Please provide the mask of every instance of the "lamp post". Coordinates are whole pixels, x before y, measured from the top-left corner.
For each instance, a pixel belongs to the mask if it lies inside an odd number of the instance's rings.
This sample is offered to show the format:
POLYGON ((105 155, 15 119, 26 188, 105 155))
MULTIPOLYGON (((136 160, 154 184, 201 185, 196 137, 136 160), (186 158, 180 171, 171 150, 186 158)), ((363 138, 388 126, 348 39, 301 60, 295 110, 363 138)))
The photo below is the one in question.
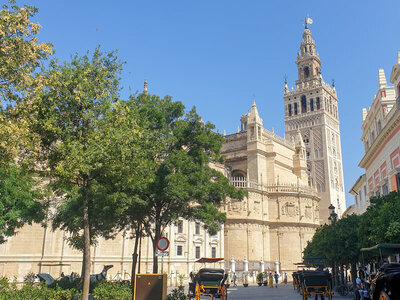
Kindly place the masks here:
MULTIPOLYGON (((330 214, 329 218, 328 219, 331 226, 335 221, 336 223, 337 215, 335 212, 335 208, 331 203, 329 207, 328 207, 330 214)), ((333 274, 334 286, 337 286, 338 284, 338 278, 337 273, 338 275, 338 270, 336 264, 334 263, 332 268, 333 274)))
POLYGON ((331 203, 329 207, 328 207, 330 214, 329 218, 328 219, 329 223, 331 224, 336 221, 337 217, 337 214, 335 212, 335 208, 331 203))

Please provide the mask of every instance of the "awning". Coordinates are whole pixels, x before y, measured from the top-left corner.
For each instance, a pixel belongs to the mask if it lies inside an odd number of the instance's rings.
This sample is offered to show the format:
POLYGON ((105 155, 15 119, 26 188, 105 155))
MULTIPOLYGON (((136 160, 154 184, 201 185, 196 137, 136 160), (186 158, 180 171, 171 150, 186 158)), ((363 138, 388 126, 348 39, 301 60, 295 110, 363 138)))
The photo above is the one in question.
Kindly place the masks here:
POLYGON ((381 243, 372 247, 359 249, 361 250, 359 251, 366 252, 371 252, 371 253, 387 255, 393 254, 400 253, 400 244, 398 243, 381 243))
POLYGON ((223 258, 209 258, 203 257, 196 261, 196 263, 214 263, 220 261, 225 259, 223 258))

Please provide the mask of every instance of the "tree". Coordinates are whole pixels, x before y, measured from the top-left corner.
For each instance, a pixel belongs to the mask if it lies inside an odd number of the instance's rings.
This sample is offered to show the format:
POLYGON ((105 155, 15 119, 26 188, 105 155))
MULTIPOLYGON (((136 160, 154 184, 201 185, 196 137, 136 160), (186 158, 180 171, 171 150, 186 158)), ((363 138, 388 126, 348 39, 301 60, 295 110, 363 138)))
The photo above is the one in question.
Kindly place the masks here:
POLYGON ((4 4, 0 13, 0 104, 4 105, 13 101, 24 99, 26 100, 26 93, 33 88, 41 88, 41 73, 35 73, 35 71, 52 52, 51 44, 38 42, 37 37, 40 28, 39 24, 31 22, 31 18, 37 13, 37 9, 31 6, 25 6, 21 8, 16 5, 14 5, 15 1, 9 1, 10 5, 4 4))
POLYGON ((330 266, 336 266, 351 265, 352 278, 356 278, 354 277, 356 270, 356 263, 360 261, 360 250, 361 246, 359 242, 360 230, 359 232, 361 216, 351 215, 333 222, 331 225, 323 225, 317 230, 311 241, 307 245, 304 251, 304 256, 321 256, 326 258, 330 266))
POLYGON ((90 254, 90 245, 94 243, 98 236, 107 234, 112 232, 115 225, 115 218, 122 210, 117 194, 109 194, 109 187, 102 184, 110 174, 110 158, 114 149, 113 136, 108 130, 114 126, 108 122, 113 122, 112 114, 113 104, 118 101, 119 81, 119 75, 122 65, 113 52, 103 54, 98 47, 90 58, 88 54, 81 57, 75 55, 70 62, 59 65, 56 61, 52 61, 46 76, 47 85, 42 95, 36 104, 38 122, 35 129, 41 136, 41 153, 48 170, 47 176, 51 181, 52 188, 61 201, 56 204, 57 209, 53 221, 53 228, 60 228, 71 233, 70 243, 75 247, 83 251, 82 275, 83 281, 82 299, 87 299, 89 290, 90 254))
MULTIPOLYGON (((211 123, 203 124, 196 112, 195 108, 185 114, 182 102, 173 102, 171 97, 167 96, 162 99, 154 95, 141 94, 137 97, 133 95, 130 100, 137 109, 141 126, 146 132, 147 143, 148 147, 144 150, 146 155, 146 160, 151 171, 145 186, 137 195, 144 205, 146 217, 143 221, 143 227, 152 240, 154 253, 156 249, 156 241, 162 235, 165 228, 180 217, 190 220, 199 220, 203 221, 207 230, 212 233, 216 232, 225 219, 225 215, 219 211, 219 207, 226 197, 243 198, 243 192, 236 190, 222 173, 213 168, 211 164, 217 164, 223 162, 220 154, 223 138, 211 130, 215 127, 211 123)), ((158 268, 157 255, 153 258, 153 272, 157 274, 158 268)))
POLYGON ((14 164, 11 164, 5 167, 0 167, 0 244, 6 242, 7 238, 16 234, 17 229, 28 223, 29 224, 42 221, 45 216, 42 203, 38 201, 42 199, 42 193, 33 187, 36 183, 33 178, 32 172, 25 167, 18 166, 14 164))
POLYGON ((398 243, 400 240, 400 193, 395 192, 391 192, 391 193, 382 197, 370 199, 371 203, 368 213, 369 215, 373 214, 373 218, 370 219, 370 234, 369 239, 372 243, 370 244, 385 243, 398 243))
POLYGON ((25 223, 40 222, 44 217, 43 189, 37 179, 34 159, 32 154, 35 150, 35 136, 28 129, 31 119, 26 109, 34 94, 41 87, 42 77, 40 72, 36 72, 43 62, 52 52, 51 45, 38 42, 36 36, 40 27, 38 24, 33 23, 29 20, 37 12, 35 8, 28 6, 21 8, 15 5, 13 1, 9 1, 10 5, 4 4, 0 12, 0 144, 0 243, 6 242, 7 237, 14 235, 25 223))

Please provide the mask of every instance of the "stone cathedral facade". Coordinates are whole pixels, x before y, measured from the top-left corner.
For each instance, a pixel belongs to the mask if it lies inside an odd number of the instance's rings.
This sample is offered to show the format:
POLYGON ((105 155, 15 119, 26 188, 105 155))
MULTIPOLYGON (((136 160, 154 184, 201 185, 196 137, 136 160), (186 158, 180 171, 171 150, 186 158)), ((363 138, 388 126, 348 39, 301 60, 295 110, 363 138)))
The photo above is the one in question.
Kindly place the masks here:
MULTIPOLYGON (((164 259, 163 270, 168 274, 169 284, 176 285, 181 276, 187 279, 190 272, 203 266, 194 262, 202 257, 224 258, 221 262, 208 266, 224 268, 231 273, 235 271, 240 279, 245 270, 253 281, 257 273, 264 270, 276 270, 289 272, 297 269, 295 263, 302 262, 302 252, 318 226, 328 219, 328 205, 333 204, 340 216, 345 209, 345 204, 338 113, 338 101, 335 89, 324 82, 321 75, 321 63, 309 30, 305 28, 297 59, 298 77, 295 89, 290 90, 285 82, 284 94, 286 137, 281 137, 264 128, 255 101, 251 107, 251 111, 240 118, 241 129, 236 133, 225 136, 222 152, 226 160, 224 165, 215 165, 230 181, 232 185, 246 190, 248 194, 243 200, 227 199, 222 209, 227 215, 227 221, 217 235, 209 235, 200 223, 181 219, 167 228, 163 234, 170 240, 169 256, 164 259)), ((0 276, 16 277, 20 280, 29 272, 46 272, 57 278, 62 273, 81 272, 82 253, 72 249, 67 242, 68 234, 59 230, 54 231, 36 224, 24 227, 5 244, 0 245, 0 276)), ((98 273, 106 263, 115 265, 109 272, 109 279, 130 279, 133 242, 130 238, 130 232, 123 232, 114 240, 99 240, 96 246, 92 248, 92 258, 91 273, 98 273)), ((140 272, 147 273, 152 271, 153 256, 151 242, 148 238, 143 238, 140 247, 140 272)))
POLYGON ((227 172, 232 184, 239 188, 245 189, 248 193, 247 197, 241 201, 234 199, 228 199, 225 209, 227 216, 224 233, 225 262, 231 272, 236 271, 240 276, 248 270, 252 276, 263 270, 291 271, 297 269, 294 264, 302 261, 302 251, 320 223, 319 208, 320 199, 314 187, 308 184, 306 148, 299 130, 292 140, 287 140, 265 129, 254 101, 250 112, 241 117, 241 132, 227 136, 221 152, 225 155, 227 172))
POLYGON ((338 100, 335 87, 324 82, 321 72, 321 62, 310 30, 306 27, 297 57, 298 79, 295 83, 297 88, 289 90, 286 81, 284 89, 285 120, 286 136, 291 140, 300 129, 306 147, 307 169, 309 177, 309 184, 316 188, 321 197, 320 210, 321 219, 326 222, 329 216, 328 208, 331 204, 336 208, 336 212, 340 217, 346 208, 343 173, 338 108, 338 100))

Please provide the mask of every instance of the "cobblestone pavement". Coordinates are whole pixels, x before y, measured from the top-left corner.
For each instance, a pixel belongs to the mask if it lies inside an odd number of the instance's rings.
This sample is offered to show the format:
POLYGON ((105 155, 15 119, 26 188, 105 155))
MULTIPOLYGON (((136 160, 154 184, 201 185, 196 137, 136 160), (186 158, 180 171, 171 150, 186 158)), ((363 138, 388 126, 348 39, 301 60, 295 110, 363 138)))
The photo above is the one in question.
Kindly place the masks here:
MULTIPOLYGON (((262 300, 266 299, 271 300, 302 300, 302 296, 298 292, 293 290, 293 286, 291 282, 286 285, 284 284, 279 284, 277 289, 274 287, 272 288, 264 286, 259 287, 258 285, 245 288, 241 286, 235 287, 230 287, 228 290, 228 300, 245 300, 249 299, 254 300, 262 300)), ((335 300, 349 300, 353 298, 350 294, 346 297, 341 297, 336 293, 332 299, 335 300)), ((309 300, 314 300, 315 296, 309 298, 309 300)), ((325 300, 329 298, 325 297, 325 300)))

